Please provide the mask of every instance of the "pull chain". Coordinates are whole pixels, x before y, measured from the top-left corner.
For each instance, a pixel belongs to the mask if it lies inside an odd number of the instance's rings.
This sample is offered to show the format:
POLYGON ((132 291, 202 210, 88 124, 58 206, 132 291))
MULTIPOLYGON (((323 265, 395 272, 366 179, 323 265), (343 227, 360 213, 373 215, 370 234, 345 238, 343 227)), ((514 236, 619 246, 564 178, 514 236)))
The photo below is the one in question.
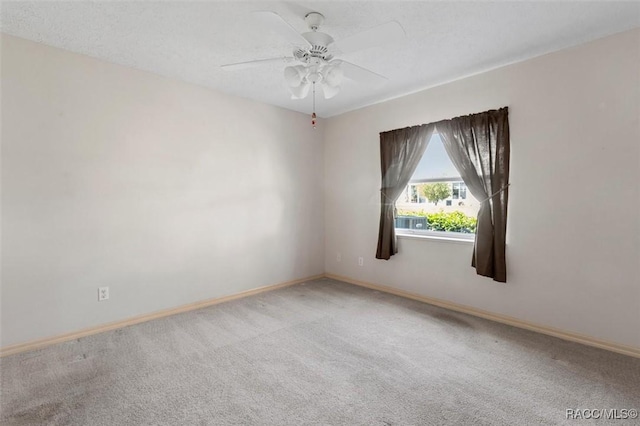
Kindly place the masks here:
POLYGON ((313 108, 311 124, 314 129, 316 128, 316 121, 315 104, 316 86, 314 81, 313 86, 313 108))

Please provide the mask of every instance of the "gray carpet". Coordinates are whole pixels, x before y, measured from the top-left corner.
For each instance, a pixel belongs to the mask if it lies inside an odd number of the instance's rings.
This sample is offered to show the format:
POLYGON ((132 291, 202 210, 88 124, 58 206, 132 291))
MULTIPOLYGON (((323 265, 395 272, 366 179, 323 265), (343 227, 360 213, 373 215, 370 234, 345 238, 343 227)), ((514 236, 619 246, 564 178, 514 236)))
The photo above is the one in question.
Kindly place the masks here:
MULTIPOLYGON (((582 424, 594 422, 565 420, 566 408, 640 408, 640 360, 467 316, 417 302, 331 280, 319 280, 46 348, 1 359, 1 424, 8 425, 317 425, 446 425, 582 424)), ((620 419, 615 424, 639 424, 620 419)))

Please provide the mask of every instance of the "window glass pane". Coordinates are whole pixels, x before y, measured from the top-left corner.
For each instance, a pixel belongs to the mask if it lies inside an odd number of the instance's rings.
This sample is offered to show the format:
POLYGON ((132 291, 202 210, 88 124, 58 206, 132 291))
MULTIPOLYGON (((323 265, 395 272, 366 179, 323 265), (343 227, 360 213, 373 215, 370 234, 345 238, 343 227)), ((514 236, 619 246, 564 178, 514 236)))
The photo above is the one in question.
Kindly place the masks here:
POLYGON ((459 174, 447 154, 439 134, 434 134, 431 139, 424 154, 415 171, 411 179, 411 182, 448 178, 453 181, 460 180, 459 174))
POLYGON ((418 231, 474 233, 479 205, 478 201, 468 192, 466 186, 448 156, 439 135, 434 134, 424 154, 411 179, 406 191, 398 199, 396 203, 397 214, 396 221, 396 229, 409 229, 418 231))

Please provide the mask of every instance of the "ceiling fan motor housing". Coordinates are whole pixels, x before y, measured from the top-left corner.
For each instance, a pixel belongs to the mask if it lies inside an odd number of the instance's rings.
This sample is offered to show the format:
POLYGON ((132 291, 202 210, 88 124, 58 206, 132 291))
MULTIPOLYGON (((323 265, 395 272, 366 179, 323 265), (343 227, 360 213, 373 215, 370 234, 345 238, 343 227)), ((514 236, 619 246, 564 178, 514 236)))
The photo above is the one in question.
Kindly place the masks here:
POLYGON ((317 31, 320 26, 324 21, 324 16, 316 12, 311 12, 305 16, 305 21, 311 31, 302 34, 302 37, 307 40, 310 46, 303 49, 296 49, 294 52, 294 57, 302 62, 312 65, 322 65, 330 60, 334 57, 328 53, 328 46, 335 41, 331 36, 325 33, 317 31))
POLYGON ((311 63, 311 58, 315 58, 320 59, 320 62, 325 62, 330 60, 334 57, 329 52, 328 46, 334 41, 332 37, 325 33, 313 31, 311 32, 303 33, 302 36, 309 42, 310 47, 303 49, 297 49, 294 53, 294 57, 303 62, 311 63))

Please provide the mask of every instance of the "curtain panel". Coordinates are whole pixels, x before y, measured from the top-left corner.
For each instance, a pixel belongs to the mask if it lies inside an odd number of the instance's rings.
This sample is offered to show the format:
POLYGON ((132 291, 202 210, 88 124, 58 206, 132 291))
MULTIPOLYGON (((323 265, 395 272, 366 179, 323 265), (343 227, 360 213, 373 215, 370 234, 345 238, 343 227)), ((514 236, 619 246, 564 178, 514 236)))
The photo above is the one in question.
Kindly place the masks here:
POLYGON ((510 151, 508 107, 460 117, 430 124, 380 133, 382 172, 382 205, 377 258, 388 259, 397 252, 394 227, 394 206, 396 200, 408 182, 423 154, 434 130, 439 133, 449 157, 473 196, 481 202, 471 264, 479 275, 490 277, 499 282, 506 282, 506 234, 510 151), (412 139, 407 134, 407 129, 423 129, 423 133, 412 139), (406 146, 415 143, 415 147, 406 146))
POLYGON ((508 116, 508 107, 441 121, 436 126, 448 155, 473 196, 481 202, 478 218, 472 263, 479 275, 490 277, 499 282, 506 282, 506 235, 510 148, 508 116))
POLYGON ((423 125, 404 128, 380 133, 381 169, 381 215, 379 229, 379 235, 376 258, 388 260, 393 255, 397 253, 397 241, 395 231, 395 202, 408 183, 425 151, 434 130, 434 124, 423 125))

